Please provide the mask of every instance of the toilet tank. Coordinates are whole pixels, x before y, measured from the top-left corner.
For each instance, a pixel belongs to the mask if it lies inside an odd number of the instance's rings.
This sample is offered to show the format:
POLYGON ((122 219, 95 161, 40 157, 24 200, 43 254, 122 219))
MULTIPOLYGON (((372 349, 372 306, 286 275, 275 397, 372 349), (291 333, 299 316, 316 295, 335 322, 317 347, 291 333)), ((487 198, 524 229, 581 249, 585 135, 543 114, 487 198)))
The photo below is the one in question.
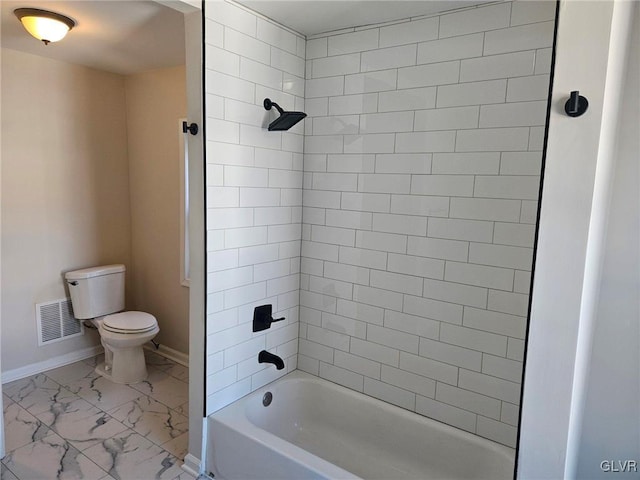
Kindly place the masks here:
POLYGON ((103 316, 125 310, 125 266, 121 264, 100 266, 67 272, 65 277, 70 293, 75 318, 84 320, 103 316))

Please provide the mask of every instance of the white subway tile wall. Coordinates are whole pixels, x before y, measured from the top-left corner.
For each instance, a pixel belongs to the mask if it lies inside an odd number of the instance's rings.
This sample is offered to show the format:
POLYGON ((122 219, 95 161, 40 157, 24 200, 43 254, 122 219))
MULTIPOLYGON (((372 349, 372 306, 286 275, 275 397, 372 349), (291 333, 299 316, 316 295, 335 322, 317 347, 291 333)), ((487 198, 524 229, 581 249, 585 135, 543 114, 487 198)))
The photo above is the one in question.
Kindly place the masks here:
POLYGON ((311 110, 305 135, 299 369, 510 446, 515 445, 525 328, 547 97, 555 5, 551 2, 530 2, 517 0, 351 32, 316 36, 307 42, 307 93, 318 107, 311 110))
POLYGON ((305 39, 234 4, 220 1, 209 1, 204 4, 206 20, 205 51, 206 107, 207 249, 207 412, 211 413, 297 367, 302 201, 303 123, 286 132, 268 132, 265 127, 278 115, 274 108, 268 113, 261 104, 267 96, 286 110, 304 110, 305 39), (286 317, 285 321, 276 323, 267 331, 252 333, 253 308, 263 304, 272 304, 274 317, 286 317), (281 356, 287 368, 278 372, 272 364, 258 364, 257 354, 264 349, 281 356))
POLYGON ((205 45, 207 124, 208 375, 207 404, 208 414, 295 368, 510 446, 515 446, 526 319, 555 10, 555 3, 517 0, 380 25, 348 29, 304 39, 230 2, 205 1, 205 45), (274 114, 261 110, 266 95, 286 109, 306 110, 307 120, 286 133, 265 131, 274 114), (264 333, 250 332, 254 305, 273 303, 274 314, 288 317, 264 333), (287 368, 281 372, 257 363, 257 352, 265 347, 283 357, 287 368))

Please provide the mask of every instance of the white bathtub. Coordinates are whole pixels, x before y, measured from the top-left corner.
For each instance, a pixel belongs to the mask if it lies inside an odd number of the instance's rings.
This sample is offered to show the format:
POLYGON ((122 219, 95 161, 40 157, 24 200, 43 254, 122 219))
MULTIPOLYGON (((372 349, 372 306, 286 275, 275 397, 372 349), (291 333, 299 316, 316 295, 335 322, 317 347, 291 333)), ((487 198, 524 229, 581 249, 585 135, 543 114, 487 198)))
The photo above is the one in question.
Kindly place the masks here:
POLYGON ((512 449, 380 401, 299 371, 295 371, 243 398, 209 417, 207 463, 217 479, 231 480, 316 479, 493 479, 509 479, 513 477, 514 453, 512 449), (270 391, 274 399, 268 407, 263 406, 263 396, 270 391))

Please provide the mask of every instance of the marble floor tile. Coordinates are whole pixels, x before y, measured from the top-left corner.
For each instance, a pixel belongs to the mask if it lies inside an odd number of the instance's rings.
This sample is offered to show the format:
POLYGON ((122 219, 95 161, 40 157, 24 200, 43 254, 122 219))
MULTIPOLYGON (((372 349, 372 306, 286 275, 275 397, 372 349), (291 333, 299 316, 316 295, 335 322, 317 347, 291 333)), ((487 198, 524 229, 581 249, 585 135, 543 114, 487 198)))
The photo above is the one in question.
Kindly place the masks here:
POLYGON ((173 479, 182 473, 180 466, 181 462, 169 453, 133 431, 128 431, 105 441, 83 452, 113 477, 118 480, 147 479, 173 479))
POLYGON ((150 397, 145 395, 114 409, 108 412, 113 417, 158 445, 160 445, 178 437, 188 431, 188 418, 150 397))
POLYGON ((165 370, 168 373, 172 376, 182 381, 187 382, 189 381, 189 371, 188 367, 186 367, 180 364, 175 364, 175 365, 165 370))
POLYGON ((50 405, 62 399, 74 396, 71 392, 59 384, 43 374, 39 374, 9 383, 3 389, 7 396, 34 415, 48 409, 50 405))
POLYGON ((173 479, 174 480, 196 480, 196 477, 185 471, 182 472, 182 473, 173 479))
POLYGON ((183 434, 161 445, 161 447, 179 459, 183 461, 188 452, 188 432, 183 434))
POLYGON ((50 370, 45 373, 47 377, 62 385, 65 385, 83 378, 92 373, 95 367, 83 361, 79 361, 65 366, 50 370))
POLYGON ((0 480, 18 480, 18 479, 4 464, 0 464, 0 480))
POLYGON ((23 399, 41 390, 47 390, 56 388, 60 385, 50 379, 44 374, 38 374, 21 379, 3 385, 3 393, 14 401, 18 403, 23 399))
POLYGON ((170 375, 165 371, 153 368, 149 368, 149 374, 147 380, 131 386, 139 391, 172 408, 178 407, 188 401, 188 384, 170 375))
POLYGON ((126 426, 83 399, 78 398, 72 401, 53 404, 49 410, 38 415, 39 419, 79 450, 84 450, 126 430, 126 426))
POLYGON ((34 415, 40 413, 49 409, 52 404, 72 398, 78 398, 78 397, 58 383, 52 380, 46 375, 41 374, 14 382, 7 389, 7 393, 14 401, 34 415))
POLYGON ((12 399, 3 393, 2 397, 3 399, 3 406, 6 406, 12 403, 14 403, 12 399))
POLYGON ((110 410, 118 406, 128 402, 140 396, 139 392, 127 385, 117 384, 93 372, 77 380, 71 382, 65 385, 69 390, 104 411, 110 410))
POLYGON ((146 381, 134 386, 116 384, 94 373, 95 365, 103 360, 103 356, 94 357, 4 385, 3 402, 5 425, 5 447, 8 454, 2 461, 1 480, 85 479, 100 480, 149 480, 156 478, 175 480, 194 480, 192 476, 180 468, 187 452, 188 432, 188 368, 167 359, 154 352, 146 352, 150 376, 146 381))
POLYGON ((104 354, 101 354, 96 356, 88 358, 82 361, 82 362, 95 368, 100 363, 104 362, 104 354))
POLYGON ((175 362, 163 356, 149 350, 145 350, 145 357, 147 366, 151 366, 162 370, 166 370, 178 364, 175 362))
POLYGON ((5 448, 5 451, 9 452, 28 444, 41 439, 49 432, 49 428, 36 418, 16 403, 12 403, 4 407, 5 448))
POLYGON ((49 431, 47 435, 37 441, 24 446, 12 452, 3 459, 3 463, 17 477, 22 480, 38 480, 59 479, 64 480, 79 479, 98 480, 104 478, 107 473, 63 439, 52 431, 49 431))
POLYGON ((187 416, 188 418, 189 412, 189 402, 185 402, 185 403, 174 408, 174 410, 181 414, 187 416))

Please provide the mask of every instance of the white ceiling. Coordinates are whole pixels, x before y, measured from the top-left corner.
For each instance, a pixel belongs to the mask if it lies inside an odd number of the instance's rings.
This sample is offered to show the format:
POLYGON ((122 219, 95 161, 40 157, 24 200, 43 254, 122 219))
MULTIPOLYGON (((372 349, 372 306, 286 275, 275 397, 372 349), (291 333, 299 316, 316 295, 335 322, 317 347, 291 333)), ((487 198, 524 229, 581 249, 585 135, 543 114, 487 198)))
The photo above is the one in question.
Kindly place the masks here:
POLYGON ((261 14, 306 36, 357 26, 361 26, 403 19, 423 15, 427 15, 449 10, 485 3, 491 0, 354 0, 237 0, 243 5, 261 14))
MULTIPOLYGON (((121 74, 127 74, 184 64, 185 52, 183 11, 194 8, 179 0, 1 0, 1 43, 3 47, 121 74), (13 13, 15 9, 24 7, 39 8, 54 11, 73 18, 77 24, 64 40, 47 46, 30 36, 23 28, 13 13)), ((479 4, 488 1, 468 0, 238 0, 244 5, 304 35, 309 35, 352 27, 403 19, 479 4)))
POLYGON ((2 47, 121 74, 128 74, 160 68, 185 64, 184 19, 183 13, 153 1, 85 0, 31 0, 13 1, 1 0, 1 43, 2 47), (78 23, 62 41, 46 46, 28 34, 13 13, 14 9, 22 7, 39 8, 57 12, 72 18, 78 23))

